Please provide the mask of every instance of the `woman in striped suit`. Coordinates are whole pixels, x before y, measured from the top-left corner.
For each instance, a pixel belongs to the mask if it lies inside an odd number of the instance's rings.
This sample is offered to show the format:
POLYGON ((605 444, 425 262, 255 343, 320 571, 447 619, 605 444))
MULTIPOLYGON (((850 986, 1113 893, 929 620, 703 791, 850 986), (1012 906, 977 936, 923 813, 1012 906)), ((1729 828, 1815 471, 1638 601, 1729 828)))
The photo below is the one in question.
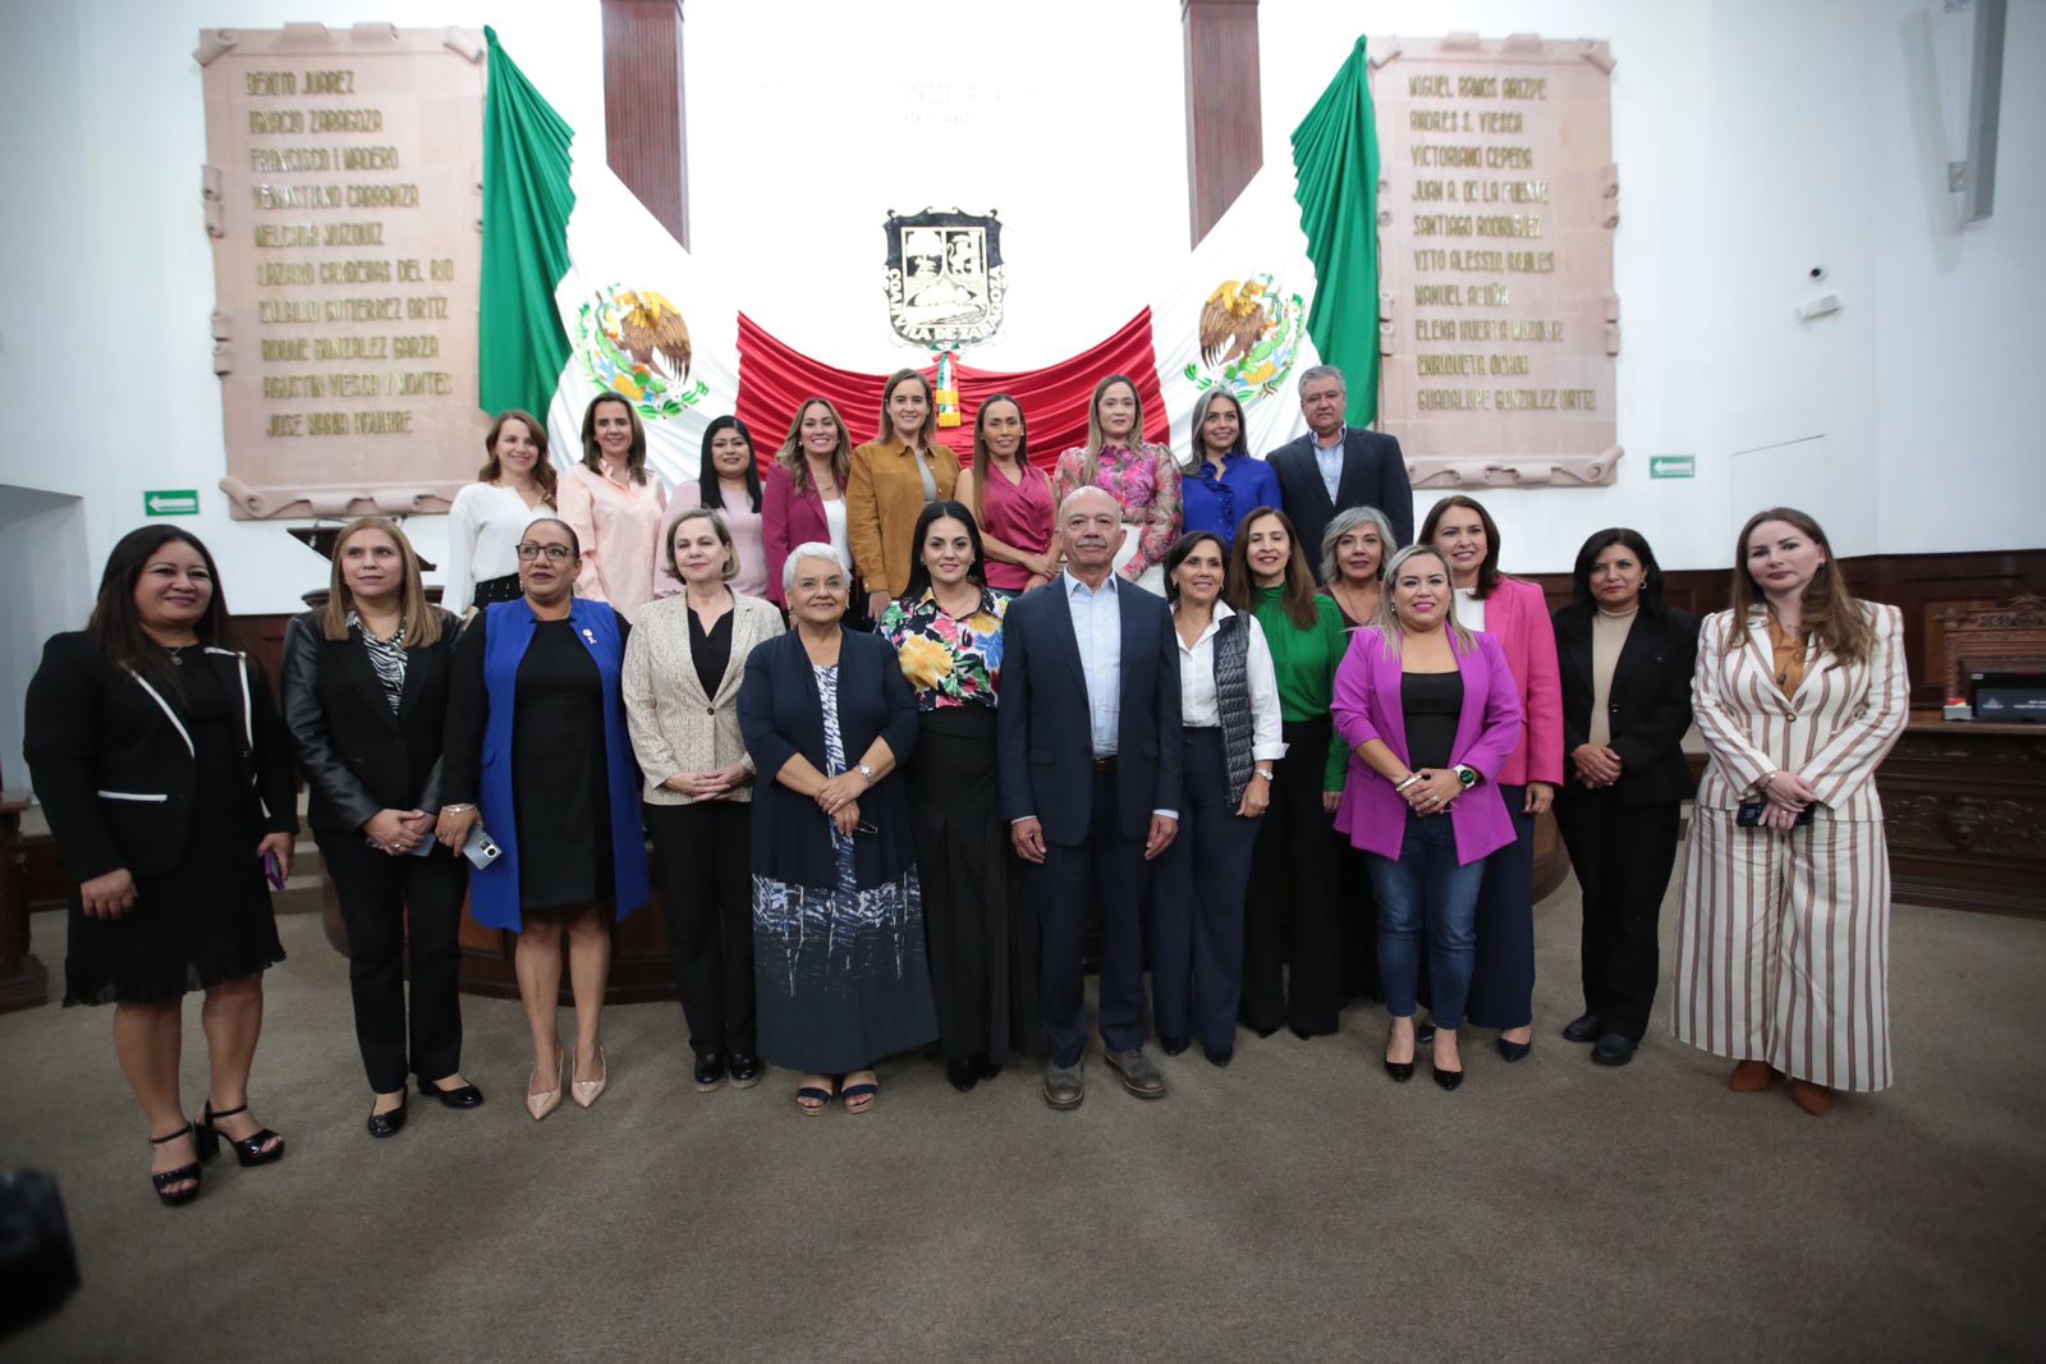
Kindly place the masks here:
POLYGON ((1855 600, 1836 568, 1823 530, 1804 512, 1775 507, 1752 516, 1739 536, 1730 610, 1708 617, 1702 629, 1695 672, 1694 713, 1711 758, 1699 789, 1685 864, 1676 974, 1676 1034, 1681 1040, 1737 1062, 1728 1087, 1757 1093, 1787 1074, 1793 1099, 1811 1115, 1830 1110, 1836 1090, 1877 1091, 1891 1085, 1887 984, 1890 878, 1875 771, 1909 718, 1899 609, 1855 600))

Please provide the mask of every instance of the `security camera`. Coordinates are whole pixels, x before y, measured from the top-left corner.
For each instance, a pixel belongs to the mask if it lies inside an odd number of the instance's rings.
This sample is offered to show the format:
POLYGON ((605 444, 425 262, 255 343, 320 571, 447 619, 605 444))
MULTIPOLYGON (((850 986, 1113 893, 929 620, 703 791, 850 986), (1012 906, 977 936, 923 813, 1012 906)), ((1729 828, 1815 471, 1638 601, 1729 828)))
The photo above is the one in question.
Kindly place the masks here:
POLYGON ((1813 265, 1808 272, 1809 278, 1815 282, 1825 280, 1829 273, 1827 267, 1823 265, 1813 265))

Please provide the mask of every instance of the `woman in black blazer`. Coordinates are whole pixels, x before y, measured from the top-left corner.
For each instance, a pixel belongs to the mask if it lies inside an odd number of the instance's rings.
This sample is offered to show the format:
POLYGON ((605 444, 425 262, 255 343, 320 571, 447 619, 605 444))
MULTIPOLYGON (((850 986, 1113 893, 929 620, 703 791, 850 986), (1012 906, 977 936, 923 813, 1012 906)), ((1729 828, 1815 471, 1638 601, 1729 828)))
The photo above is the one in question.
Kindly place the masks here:
POLYGON ((309 785, 308 820, 333 878, 349 940, 350 974, 358 1042, 375 1098, 367 1123, 371 1137, 394 1136, 405 1124, 407 1074, 417 1074, 421 1092, 453 1108, 474 1108, 483 1096, 458 1073, 462 1035, 457 986, 459 917, 466 888, 466 864, 457 854, 432 856, 455 621, 426 601, 417 559, 400 527, 388 520, 365 517, 342 529, 333 547, 329 600, 286 626, 282 677, 285 717, 309 785), (408 941, 411 985, 409 1062, 404 981, 408 941))
POLYGON ((1691 682, 1699 630, 1695 615, 1663 606, 1661 572, 1650 547, 1638 531, 1616 528, 1596 532, 1580 549, 1574 569, 1573 601, 1553 614, 1561 677, 1568 770, 1554 808, 1582 893, 1582 972, 1585 1012, 1563 1030, 1568 1040, 1593 1043, 1592 1060, 1614 1066, 1627 1064, 1646 1030, 1658 977, 1658 918, 1680 836, 1679 807, 1692 788, 1681 742, 1692 721, 1691 682))
POLYGON ((168 1206, 189 1203, 199 1194, 201 1166, 227 1138, 244 1167, 281 1159, 286 1143, 247 1113, 247 1079, 262 1026, 262 971, 283 958, 264 874, 278 887, 288 875, 297 822, 288 743, 260 670, 236 648, 212 558, 198 538, 171 526, 150 526, 128 533, 113 547, 87 630, 52 636, 27 694, 24 755, 74 890, 68 936, 66 1005, 115 1002, 115 1052, 150 1125, 155 1191, 168 1206), (197 1131, 184 1115, 179 1081, 183 996, 194 988, 206 992, 203 1022, 211 1065, 206 1109, 197 1131))

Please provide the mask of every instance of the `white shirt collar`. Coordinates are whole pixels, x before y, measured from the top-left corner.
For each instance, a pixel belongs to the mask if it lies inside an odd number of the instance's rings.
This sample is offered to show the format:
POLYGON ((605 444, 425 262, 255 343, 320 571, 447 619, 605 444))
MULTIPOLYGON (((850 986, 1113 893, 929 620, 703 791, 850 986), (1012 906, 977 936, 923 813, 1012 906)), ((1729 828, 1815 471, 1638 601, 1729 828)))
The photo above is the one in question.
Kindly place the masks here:
POLYGON ((1098 595, 1103 591, 1113 593, 1118 590, 1118 575, 1112 568, 1101 589, 1088 589, 1085 583, 1074 575, 1069 567, 1062 572, 1067 584, 1066 588, 1069 599, 1076 591, 1085 590, 1092 595, 1098 595))

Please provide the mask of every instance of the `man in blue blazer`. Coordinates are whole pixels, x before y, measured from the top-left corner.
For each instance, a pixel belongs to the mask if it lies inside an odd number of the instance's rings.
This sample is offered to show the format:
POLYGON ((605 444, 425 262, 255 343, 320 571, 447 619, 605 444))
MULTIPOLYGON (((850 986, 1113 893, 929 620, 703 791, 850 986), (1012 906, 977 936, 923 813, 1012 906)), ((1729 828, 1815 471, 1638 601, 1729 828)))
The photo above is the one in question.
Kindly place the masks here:
POLYGON ((1361 506, 1373 507, 1386 514, 1397 542, 1384 548, 1386 557, 1412 541, 1414 530, 1412 489, 1398 440, 1393 436, 1345 426, 1346 382, 1336 366, 1318 365, 1305 370, 1299 384, 1300 402, 1311 432, 1274 450, 1265 458, 1278 478, 1287 514, 1294 523, 1308 561, 1318 582, 1321 576, 1322 540, 1326 527, 1339 511, 1361 506))
POLYGON ((1115 498, 1089 486, 1068 495, 1057 514, 1066 572, 1011 604, 1004 625, 998 740, 1001 798, 1017 853, 1031 866, 1041 917, 1040 1004, 1051 1052, 1044 1084, 1045 1101, 1056 1110, 1074 1109, 1084 1100, 1084 941, 1088 906, 1098 904, 1101 924, 1099 1023, 1106 1057, 1131 1093, 1147 1099, 1165 1095, 1164 1077, 1142 1048, 1144 1006, 1142 918, 1148 863, 1164 851, 1176 835, 1182 776, 1181 695, 1172 619, 1164 601, 1114 574, 1112 560, 1124 532, 1115 498))

